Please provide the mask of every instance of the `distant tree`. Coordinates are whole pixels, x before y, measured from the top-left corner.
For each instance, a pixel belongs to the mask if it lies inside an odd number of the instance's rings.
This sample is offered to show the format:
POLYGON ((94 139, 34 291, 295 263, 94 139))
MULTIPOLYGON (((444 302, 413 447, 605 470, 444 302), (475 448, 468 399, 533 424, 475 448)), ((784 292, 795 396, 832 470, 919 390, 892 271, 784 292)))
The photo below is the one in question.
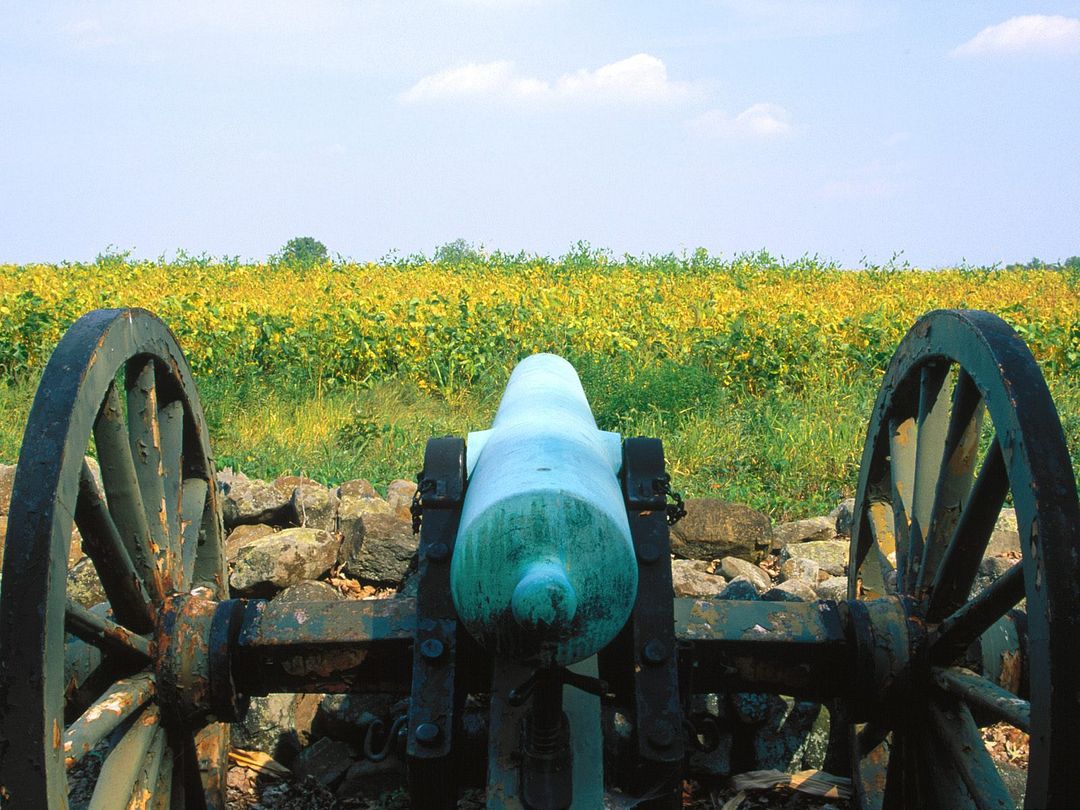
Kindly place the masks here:
POLYGON ((1044 264, 1038 257, 1034 257, 1028 262, 1027 266, 1032 269, 1040 269, 1046 266, 1044 264))
POLYGON ((443 245, 436 247, 433 257, 435 263, 450 265, 460 265, 465 263, 482 261, 484 257, 483 252, 483 246, 478 247, 464 239, 460 238, 443 245))
POLYGON ((306 267, 328 261, 328 251, 324 244, 310 236, 292 238, 283 246, 276 258, 282 263, 306 267))
POLYGON ((1069 269, 1076 270, 1080 270, 1080 256, 1072 256, 1065 260, 1063 264, 1064 267, 1069 269))

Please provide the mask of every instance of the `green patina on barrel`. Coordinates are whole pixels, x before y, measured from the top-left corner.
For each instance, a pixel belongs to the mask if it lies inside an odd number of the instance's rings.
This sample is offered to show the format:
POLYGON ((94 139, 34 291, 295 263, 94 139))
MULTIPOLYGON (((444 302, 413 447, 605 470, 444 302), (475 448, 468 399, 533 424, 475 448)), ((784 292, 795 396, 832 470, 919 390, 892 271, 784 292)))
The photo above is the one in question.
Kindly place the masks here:
POLYGON ((619 436, 598 430, 575 371, 564 359, 543 353, 526 359, 514 370, 490 431, 470 435, 468 451, 471 472, 451 568, 451 590, 458 613, 472 635, 488 650, 499 657, 523 663, 564 665, 585 659, 605 646, 625 624, 637 593, 637 569, 621 488, 617 477, 621 453, 619 436))

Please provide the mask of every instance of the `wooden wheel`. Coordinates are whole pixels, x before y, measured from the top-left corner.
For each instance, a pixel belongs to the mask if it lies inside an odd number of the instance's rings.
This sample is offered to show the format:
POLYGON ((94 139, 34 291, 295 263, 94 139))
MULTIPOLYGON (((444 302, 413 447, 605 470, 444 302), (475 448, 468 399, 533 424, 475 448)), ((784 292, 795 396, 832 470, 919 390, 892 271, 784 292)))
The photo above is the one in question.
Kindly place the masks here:
POLYGON ((193 728, 159 697, 155 664, 161 610, 168 595, 202 589, 210 599, 224 598, 227 591, 220 512, 203 414, 189 368, 170 330, 147 311, 98 310, 76 321, 59 344, 44 371, 26 428, 12 492, 0 602, 0 801, 10 808, 68 808, 69 773, 104 755, 89 807, 223 808, 228 726, 220 722, 193 728), (77 527, 106 603, 81 605, 70 589, 67 567, 73 525, 77 527), (85 456, 97 457, 99 479, 85 456))
POLYGON ((1013 802, 979 728, 999 720, 1031 734, 1025 804, 1030 807, 1062 807, 1074 802, 1080 788, 1080 770, 1073 761, 1080 746, 1080 634, 1080 513, 1075 482, 1057 413, 1035 360, 1014 331, 996 316, 975 311, 936 311, 921 318, 900 345, 888 369, 871 420, 859 479, 849 572, 849 599, 900 596, 914 639, 908 675, 896 684, 881 684, 881 701, 851 737, 854 784, 860 807, 1009 807, 1013 802), (1022 559, 991 585, 975 593, 973 584, 1000 510, 1010 500, 1016 512, 1022 559))

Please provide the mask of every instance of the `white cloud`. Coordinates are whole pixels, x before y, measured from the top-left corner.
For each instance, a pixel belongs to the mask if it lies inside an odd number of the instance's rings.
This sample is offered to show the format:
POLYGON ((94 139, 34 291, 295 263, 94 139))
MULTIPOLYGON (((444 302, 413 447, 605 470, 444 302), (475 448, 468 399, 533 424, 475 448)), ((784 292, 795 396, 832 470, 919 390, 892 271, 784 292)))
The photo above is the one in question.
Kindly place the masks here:
POLYGON ((971 39, 952 50, 951 55, 957 57, 975 56, 998 53, 1080 53, 1080 19, 1056 15, 1025 15, 1015 17, 983 29, 971 39))
POLYGON ((509 101, 563 101, 596 104, 638 104, 679 102, 694 97, 694 90, 689 84, 670 80, 662 59, 643 53, 591 70, 583 69, 557 78, 553 81, 519 74, 511 62, 503 61, 465 65, 424 76, 400 96, 401 100, 408 103, 435 102, 467 99, 509 101))
POLYGON ((760 102, 753 105, 733 117, 719 109, 712 109, 689 121, 687 125, 692 133, 705 136, 769 138, 790 134, 792 128, 789 113, 782 107, 773 103, 760 102))

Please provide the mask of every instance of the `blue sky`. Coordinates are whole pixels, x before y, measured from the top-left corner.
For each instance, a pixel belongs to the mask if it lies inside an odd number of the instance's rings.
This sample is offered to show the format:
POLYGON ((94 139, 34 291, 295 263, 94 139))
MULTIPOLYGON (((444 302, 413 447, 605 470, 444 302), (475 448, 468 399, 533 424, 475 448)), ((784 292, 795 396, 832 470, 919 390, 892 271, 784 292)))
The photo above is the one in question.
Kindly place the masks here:
POLYGON ((176 251, 263 258, 294 236, 313 235, 335 252, 361 260, 424 251, 459 238, 495 249, 559 255, 580 239, 620 255, 706 249, 720 255, 763 248, 790 258, 813 253, 851 265, 885 262, 896 252, 916 266, 1062 259, 1080 252, 1080 2, 862 2, 858 0, 692 0, 664 3, 551 0, 449 0, 374 2, 243 0, 7 2, 0 6, 0 261, 88 260, 110 244, 148 258, 176 251))

